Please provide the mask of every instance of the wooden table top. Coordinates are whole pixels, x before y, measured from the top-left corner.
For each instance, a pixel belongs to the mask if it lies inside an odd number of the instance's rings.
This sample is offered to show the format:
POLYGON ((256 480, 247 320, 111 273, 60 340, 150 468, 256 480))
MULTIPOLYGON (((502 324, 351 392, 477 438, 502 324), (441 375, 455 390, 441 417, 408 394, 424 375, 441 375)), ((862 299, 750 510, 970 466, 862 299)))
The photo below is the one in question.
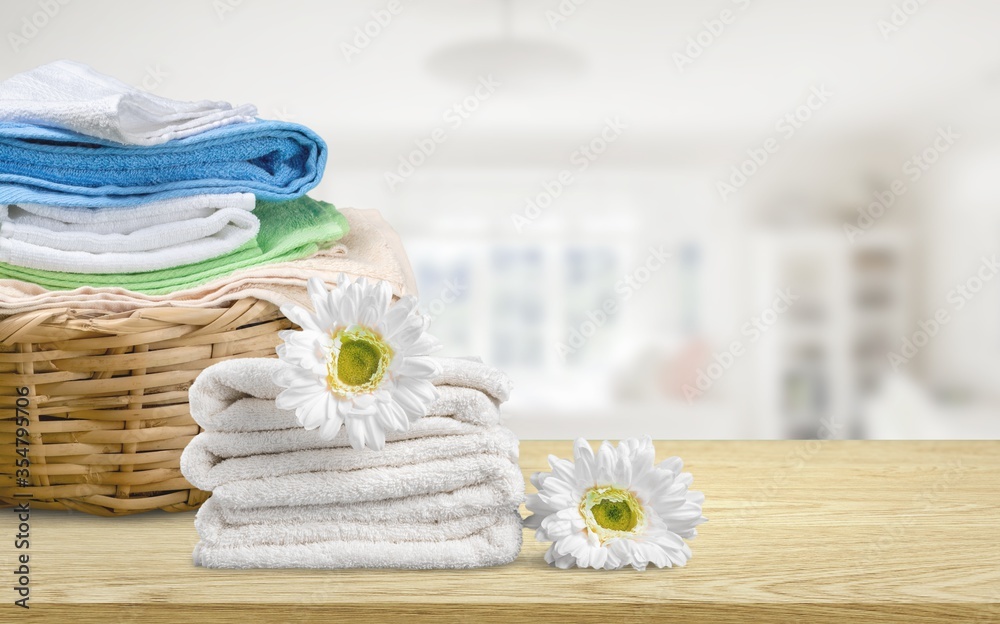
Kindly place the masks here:
MULTIPOLYGON (((193 567, 190 554, 197 540, 192 514, 155 513, 111 519, 71 513, 38 511, 31 514, 31 619, 47 616, 73 622, 129 622, 368 621, 405 617, 405 621, 645 621, 723 622, 785 620, 814 622, 875 621, 926 622, 952 617, 962 621, 1000 621, 1000 442, 880 442, 864 441, 702 442, 657 442, 658 456, 681 455, 707 498, 704 511, 709 519, 692 545, 695 558, 684 568, 638 571, 555 570, 541 560, 545 548, 527 531, 522 555, 508 567, 463 571, 404 571, 210 570, 193 567)), ((545 468, 547 453, 571 457, 570 442, 523 442, 521 465, 526 475, 545 468)), ((18 523, 10 509, 2 511, 4 586, 10 589, 10 571, 16 568, 13 538, 18 523)), ((29 621, 28 612, 13 606, 14 590, 4 588, 0 622, 29 621)))

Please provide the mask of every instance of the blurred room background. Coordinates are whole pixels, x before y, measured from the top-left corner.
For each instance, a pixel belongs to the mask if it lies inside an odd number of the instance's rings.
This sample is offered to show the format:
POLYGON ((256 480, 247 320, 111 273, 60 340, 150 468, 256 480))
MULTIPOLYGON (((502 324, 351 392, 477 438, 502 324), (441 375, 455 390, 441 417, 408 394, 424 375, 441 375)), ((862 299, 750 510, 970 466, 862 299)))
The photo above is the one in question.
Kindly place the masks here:
POLYGON ((422 304, 450 354, 478 354, 509 372, 517 385, 506 417, 521 438, 612 437, 649 433, 658 438, 995 438, 1000 436, 1000 278, 1000 142, 1000 3, 988 0, 953 3, 906 0, 714 0, 384 0, 341 2, 294 0, 7 0, 0 9, 7 45, 1 54, 3 76, 66 57, 168 97, 256 103, 262 116, 305 123, 327 138, 332 156, 317 195, 338 205, 380 209, 402 237, 418 277, 422 304))

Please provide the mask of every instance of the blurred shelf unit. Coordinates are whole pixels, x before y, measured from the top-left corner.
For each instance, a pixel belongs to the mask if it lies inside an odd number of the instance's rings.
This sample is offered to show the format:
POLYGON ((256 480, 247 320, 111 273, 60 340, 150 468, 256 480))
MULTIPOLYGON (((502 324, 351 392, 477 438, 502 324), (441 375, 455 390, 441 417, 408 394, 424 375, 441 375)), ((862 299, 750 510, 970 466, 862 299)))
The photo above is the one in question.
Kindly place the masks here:
POLYGON ((777 292, 787 290, 798 298, 783 312, 765 314, 772 321, 755 351, 757 359, 757 416, 762 436, 779 438, 852 437, 865 435, 859 414, 862 401, 874 392, 890 367, 887 355, 905 333, 912 311, 909 278, 907 272, 909 247, 905 233, 888 227, 873 230, 851 243, 838 228, 758 229, 753 236, 754 273, 753 286, 754 316, 763 316, 765 310, 771 309, 777 292))

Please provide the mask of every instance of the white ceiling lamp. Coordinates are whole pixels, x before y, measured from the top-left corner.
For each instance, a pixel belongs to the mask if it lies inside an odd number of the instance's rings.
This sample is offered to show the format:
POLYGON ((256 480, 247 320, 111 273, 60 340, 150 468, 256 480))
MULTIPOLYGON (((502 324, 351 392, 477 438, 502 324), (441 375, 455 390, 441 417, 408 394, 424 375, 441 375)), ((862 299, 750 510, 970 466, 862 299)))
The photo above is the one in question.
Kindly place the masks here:
POLYGON ((512 0, 499 0, 502 31, 499 37, 465 41, 447 46, 431 54, 428 60, 428 69, 435 75, 449 81, 466 85, 474 83, 481 77, 491 74, 506 88, 538 87, 561 84, 578 77, 587 65, 585 59, 573 48, 536 38, 517 37, 513 32, 513 11, 512 0))

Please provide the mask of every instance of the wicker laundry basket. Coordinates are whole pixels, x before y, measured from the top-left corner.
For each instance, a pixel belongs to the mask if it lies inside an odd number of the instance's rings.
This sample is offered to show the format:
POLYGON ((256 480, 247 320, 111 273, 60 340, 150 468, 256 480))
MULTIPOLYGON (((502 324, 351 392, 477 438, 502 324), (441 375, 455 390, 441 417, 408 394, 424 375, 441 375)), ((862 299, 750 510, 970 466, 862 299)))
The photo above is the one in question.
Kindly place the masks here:
POLYGON ((271 303, 245 298, 225 308, 201 309, 160 307, 115 314, 66 309, 25 312, 0 320, 0 501, 8 505, 28 501, 33 508, 69 509, 107 516, 131 514, 157 509, 184 511, 197 508, 209 495, 187 484, 179 469, 180 452, 200 430, 189 414, 187 389, 201 370, 216 362, 232 358, 273 356, 278 331, 292 326, 271 303))

